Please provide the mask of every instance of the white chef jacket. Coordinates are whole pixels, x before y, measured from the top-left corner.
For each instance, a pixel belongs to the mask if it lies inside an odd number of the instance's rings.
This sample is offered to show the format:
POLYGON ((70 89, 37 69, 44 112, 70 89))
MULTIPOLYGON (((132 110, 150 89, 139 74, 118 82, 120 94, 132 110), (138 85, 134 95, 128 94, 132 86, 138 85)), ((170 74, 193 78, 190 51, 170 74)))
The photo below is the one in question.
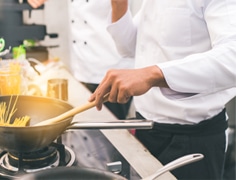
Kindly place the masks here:
POLYGON ((70 40, 71 58, 69 67, 72 73, 77 80, 87 83, 99 84, 104 77, 106 73, 109 69, 120 68, 134 68, 134 58, 124 58, 118 53, 112 38, 106 29, 107 23, 107 17, 111 8, 110 0, 99 0, 99 2, 96 0, 74 0, 69 2, 70 26, 71 34, 70 40))
POLYGON ((134 103, 137 111, 147 119, 162 123, 195 124, 205 119, 211 118, 220 112, 224 108, 226 103, 236 95, 236 0, 179 0, 175 1, 171 0, 146 0, 134 21, 128 12, 117 22, 109 25, 108 30, 112 36, 120 53, 124 56, 136 56, 136 62, 135 67, 140 68, 152 65, 156 65, 160 67, 170 88, 164 88, 152 87, 145 95, 134 97, 134 103))

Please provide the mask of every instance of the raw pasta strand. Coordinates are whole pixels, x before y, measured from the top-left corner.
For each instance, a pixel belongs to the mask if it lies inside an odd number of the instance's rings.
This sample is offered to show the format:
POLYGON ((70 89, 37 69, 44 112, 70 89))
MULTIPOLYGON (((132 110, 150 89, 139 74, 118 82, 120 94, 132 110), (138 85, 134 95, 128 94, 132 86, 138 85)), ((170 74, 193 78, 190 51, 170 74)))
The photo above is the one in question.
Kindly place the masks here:
POLYGON ((16 118, 11 122, 13 116, 17 110, 16 105, 18 98, 18 96, 17 95, 14 101, 12 96, 11 95, 8 106, 7 106, 6 102, 1 102, 0 105, 0 126, 25 126, 29 125, 30 117, 28 116, 27 115, 19 118, 16 118), (12 102, 14 104, 11 106, 12 102))

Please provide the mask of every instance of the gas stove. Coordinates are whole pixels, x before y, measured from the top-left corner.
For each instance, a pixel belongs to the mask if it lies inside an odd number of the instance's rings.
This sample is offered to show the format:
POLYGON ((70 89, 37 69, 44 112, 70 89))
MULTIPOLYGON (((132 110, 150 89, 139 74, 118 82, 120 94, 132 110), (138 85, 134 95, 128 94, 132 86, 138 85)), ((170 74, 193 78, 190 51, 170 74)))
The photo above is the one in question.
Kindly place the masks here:
POLYGON ((0 157, 0 175, 6 178, 11 178, 9 179, 28 173, 32 173, 51 168, 61 166, 65 166, 69 167, 72 166, 75 161, 75 155, 73 151, 69 148, 65 146, 62 144, 53 143, 53 144, 38 151, 29 153, 14 153, 3 151, 1 152, 0 157))
POLYGON ((132 179, 131 176, 137 177, 138 175, 134 172, 129 164, 104 136, 99 130, 72 130, 74 131, 69 131, 62 135, 55 141, 49 146, 39 150, 35 152, 25 153, 8 152, 4 151, 0 151, 0 179, 9 180, 16 179, 24 174, 33 173, 56 167, 63 166, 69 167, 73 166, 91 168, 107 171, 111 171, 127 178, 128 179, 132 179))

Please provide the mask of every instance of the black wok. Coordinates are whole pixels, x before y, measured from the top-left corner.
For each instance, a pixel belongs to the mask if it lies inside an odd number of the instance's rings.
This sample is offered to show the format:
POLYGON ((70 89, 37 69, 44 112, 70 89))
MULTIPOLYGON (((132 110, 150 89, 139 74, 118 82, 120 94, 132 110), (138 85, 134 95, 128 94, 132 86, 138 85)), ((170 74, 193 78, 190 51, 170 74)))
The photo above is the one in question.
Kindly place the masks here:
MULTIPOLYGON (((5 150, 12 152, 31 152, 39 150, 49 145, 67 129, 98 129, 123 128, 121 129, 135 128, 144 129, 152 127, 152 122, 145 121, 138 121, 137 123, 134 121, 130 122, 124 121, 116 121, 115 123, 111 123, 107 125, 107 123, 79 123, 71 124, 72 118, 66 118, 68 119, 49 125, 38 126, 16 127, 6 127, 0 126, 0 149, 5 150)), ((50 98, 33 96, 27 96, 19 95, 16 106, 17 110, 12 119, 13 119, 27 115, 31 117, 30 126, 48 119, 59 115, 73 108, 74 107, 66 102, 59 100, 50 98)), ((4 102, 8 103, 11 97, 12 96, 0 96, 0 102, 4 102)), ((15 99, 15 96, 12 97, 15 99)))
MULTIPOLYGON (((47 146, 51 143, 60 135, 65 131, 66 127, 70 125, 72 118, 70 118, 58 123, 53 124, 55 125, 49 126, 27 127, 4 127, 0 126, 0 148, 4 150, 16 152, 30 152, 35 151, 47 146)), ((30 119, 30 124, 34 124, 53 117, 58 115, 73 108, 72 106, 65 102, 55 99, 45 98, 33 96, 19 96, 17 102, 16 106, 17 110, 13 117, 13 119, 16 117, 21 117, 26 115, 30 116, 31 120, 30 119)), ((0 102, 9 102, 10 96, 0 96, 0 102)))

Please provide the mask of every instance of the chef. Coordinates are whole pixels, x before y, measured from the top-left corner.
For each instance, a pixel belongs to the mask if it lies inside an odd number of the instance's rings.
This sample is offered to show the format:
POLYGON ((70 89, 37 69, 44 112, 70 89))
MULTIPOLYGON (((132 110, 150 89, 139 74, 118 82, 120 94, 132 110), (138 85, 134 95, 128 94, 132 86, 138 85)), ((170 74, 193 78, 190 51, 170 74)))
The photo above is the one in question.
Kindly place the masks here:
POLYGON ((127 0, 111 0, 112 10, 110 17, 112 23, 108 26, 108 30, 112 36, 120 53, 124 56, 135 57, 136 63, 134 69, 109 70, 97 89, 89 100, 96 100, 98 110, 102 108, 102 97, 110 91, 109 102, 125 103, 133 95, 138 118, 153 120, 155 124, 153 130, 137 130, 136 136, 158 160, 165 164, 181 156, 192 153, 201 153, 205 156, 203 160, 187 166, 174 170, 173 174, 179 179, 213 179, 211 180, 222 179, 225 154, 227 144, 225 131, 227 127, 227 116, 225 112, 225 104, 236 95, 236 10, 235 0, 202 0, 198 1, 186 0, 173 1, 169 0, 146 0, 134 20, 130 14, 127 4, 127 0))

